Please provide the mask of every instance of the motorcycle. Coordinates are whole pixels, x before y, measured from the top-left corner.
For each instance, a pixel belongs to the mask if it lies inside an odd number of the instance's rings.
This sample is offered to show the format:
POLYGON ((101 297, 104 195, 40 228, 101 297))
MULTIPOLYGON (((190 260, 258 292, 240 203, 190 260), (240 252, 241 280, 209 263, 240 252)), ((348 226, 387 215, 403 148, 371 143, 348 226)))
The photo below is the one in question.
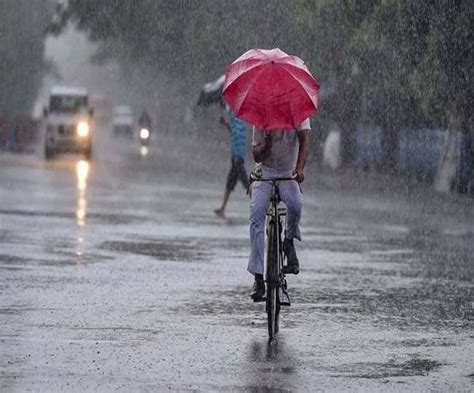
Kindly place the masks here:
POLYGON ((150 127, 140 126, 139 129, 139 140, 140 152, 141 156, 145 156, 148 154, 151 134, 150 131, 150 127))

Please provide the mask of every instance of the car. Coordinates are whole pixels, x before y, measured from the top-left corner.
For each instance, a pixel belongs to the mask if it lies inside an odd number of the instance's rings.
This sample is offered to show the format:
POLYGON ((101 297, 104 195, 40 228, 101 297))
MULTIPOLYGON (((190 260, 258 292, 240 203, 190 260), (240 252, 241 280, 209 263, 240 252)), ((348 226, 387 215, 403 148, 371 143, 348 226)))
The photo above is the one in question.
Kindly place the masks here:
POLYGON ((45 141, 44 150, 46 159, 52 159, 57 153, 70 152, 82 153, 88 159, 92 158, 93 108, 89 108, 87 90, 82 88, 64 87, 53 87, 50 92, 49 99, 49 105, 43 109, 46 126, 45 141))
POLYGON ((123 137, 132 138, 134 134, 135 122, 132 108, 127 105, 121 105, 114 107, 113 112, 112 127, 113 125, 113 135, 117 137, 123 137))

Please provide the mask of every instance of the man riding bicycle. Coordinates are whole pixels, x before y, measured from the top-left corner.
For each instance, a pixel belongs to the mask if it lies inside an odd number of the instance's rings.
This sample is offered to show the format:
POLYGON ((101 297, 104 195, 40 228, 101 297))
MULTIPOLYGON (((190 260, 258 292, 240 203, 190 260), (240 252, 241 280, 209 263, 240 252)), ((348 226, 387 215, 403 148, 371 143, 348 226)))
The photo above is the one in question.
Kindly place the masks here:
MULTIPOLYGON (((299 274, 299 263, 294 245, 295 238, 301 241, 301 236, 299 226, 301 216, 303 201, 301 190, 299 185, 304 179, 304 169, 308 152, 310 125, 309 119, 305 119, 295 130, 286 129, 268 131, 256 130, 252 151, 254 159, 257 163, 261 163, 262 177, 290 177, 295 174, 296 180, 279 183, 279 194, 281 199, 287 207, 288 213, 283 250, 287 259, 287 265, 284 271, 285 274, 299 274)), ((272 185, 266 182, 256 182, 252 184, 250 210, 250 232, 251 252, 247 270, 254 275, 255 279, 251 294, 253 301, 258 302, 263 300, 265 293, 265 285, 263 275, 264 271, 265 219, 270 200, 272 185)))

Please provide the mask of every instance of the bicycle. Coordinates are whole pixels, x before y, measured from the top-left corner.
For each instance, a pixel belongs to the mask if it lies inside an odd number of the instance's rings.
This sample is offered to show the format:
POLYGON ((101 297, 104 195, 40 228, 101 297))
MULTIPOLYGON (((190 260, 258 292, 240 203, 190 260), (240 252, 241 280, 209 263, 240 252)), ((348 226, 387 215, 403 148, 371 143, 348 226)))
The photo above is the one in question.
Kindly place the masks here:
POLYGON ((281 201, 277 182, 284 181, 294 181, 297 177, 262 177, 251 172, 250 179, 250 183, 257 181, 269 182, 272 186, 272 190, 270 200, 270 206, 267 212, 266 228, 267 240, 266 267, 266 274, 265 278, 266 284, 266 295, 265 297, 269 339, 272 341, 279 330, 279 320, 280 306, 290 306, 291 304, 287 289, 287 282, 283 270, 285 257, 283 252, 281 235, 283 227, 283 219, 287 214, 287 209, 279 206, 281 201), (283 298, 279 296, 283 293, 283 298))

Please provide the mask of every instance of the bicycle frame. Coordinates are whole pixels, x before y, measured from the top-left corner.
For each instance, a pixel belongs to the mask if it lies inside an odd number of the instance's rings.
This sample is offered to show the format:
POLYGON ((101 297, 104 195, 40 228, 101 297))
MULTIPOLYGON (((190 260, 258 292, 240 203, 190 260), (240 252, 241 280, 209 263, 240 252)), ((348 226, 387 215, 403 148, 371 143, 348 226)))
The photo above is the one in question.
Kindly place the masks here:
POLYGON ((271 266, 269 269, 269 262, 274 264, 274 261, 269 261, 267 252, 267 283, 278 285, 281 271, 283 266, 283 260, 281 236, 282 230, 283 230, 281 217, 286 215, 286 209, 278 207, 280 200, 276 184, 272 184, 272 194, 270 200, 270 209, 266 216, 268 217, 266 225, 267 229, 267 235, 270 239, 271 230, 271 226, 275 225, 274 232, 274 239, 276 242, 276 254, 278 259, 278 263, 273 265, 276 269, 271 273, 276 273, 270 277, 268 277, 268 273, 271 272, 271 266))

